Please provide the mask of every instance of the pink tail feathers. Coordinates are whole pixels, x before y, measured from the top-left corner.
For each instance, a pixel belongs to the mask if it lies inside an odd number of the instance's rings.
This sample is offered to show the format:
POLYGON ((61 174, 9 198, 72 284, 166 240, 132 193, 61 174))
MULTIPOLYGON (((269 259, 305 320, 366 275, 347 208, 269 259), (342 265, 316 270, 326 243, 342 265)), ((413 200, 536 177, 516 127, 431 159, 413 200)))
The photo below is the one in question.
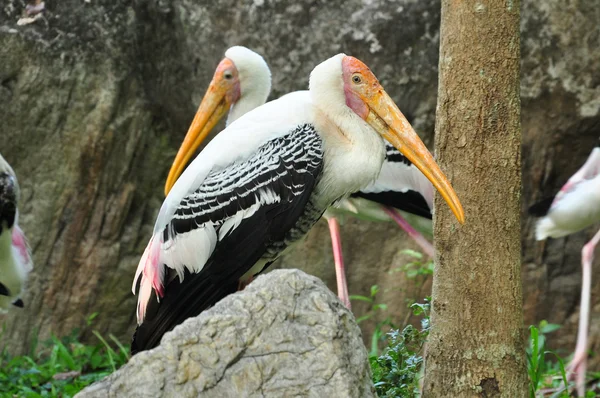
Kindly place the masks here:
POLYGON ((21 261, 20 262, 24 268, 26 273, 32 271, 32 261, 29 247, 25 236, 23 232, 18 225, 14 225, 12 233, 12 244, 16 249, 21 261))
POLYGON ((163 284, 164 270, 160 261, 160 253, 161 241, 157 236, 153 236, 145 250, 141 258, 137 268, 132 287, 132 294, 136 294, 135 290, 138 279, 141 277, 137 310, 137 314, 138 324, 142 322, 145 316, 147 306, 153 289, 157 292, 158 297, 164 296, 164 288, 163 284))

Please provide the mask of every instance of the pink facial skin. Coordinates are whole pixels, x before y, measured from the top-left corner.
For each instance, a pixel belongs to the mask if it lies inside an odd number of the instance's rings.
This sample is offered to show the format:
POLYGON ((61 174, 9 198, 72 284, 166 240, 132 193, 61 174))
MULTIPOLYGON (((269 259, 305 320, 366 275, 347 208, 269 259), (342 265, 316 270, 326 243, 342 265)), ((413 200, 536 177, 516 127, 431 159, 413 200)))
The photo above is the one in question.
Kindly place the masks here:
POLYGON ((367 118, 369 112, 369 108, 361 98, 354 92, 354 84, 352 80, 353 74, 361 72, 359 66, 364 65, 354 57, 346 56, 342 62, 342 67, 345 97, 347 106, 363 119, 367 118), (361 64, 357 66, 357 62, 361 64))
POLYGON ((226 91, 226 99, 231 104, 235 104, 239 99, 241 95, 241 91, 239 77, 239 73, 234 63, 229 58, 224 58, 218 65, 213 78, 213 82, 217 82, 220 87, 226 91), (225 78, 226 73, 232 74, 229 79, 225 78))
POLYGON ((234 104, 240 99, 241 95, 241 91, 239 79, 236 78, 233 88, 227 95, 229 103, 234 104))

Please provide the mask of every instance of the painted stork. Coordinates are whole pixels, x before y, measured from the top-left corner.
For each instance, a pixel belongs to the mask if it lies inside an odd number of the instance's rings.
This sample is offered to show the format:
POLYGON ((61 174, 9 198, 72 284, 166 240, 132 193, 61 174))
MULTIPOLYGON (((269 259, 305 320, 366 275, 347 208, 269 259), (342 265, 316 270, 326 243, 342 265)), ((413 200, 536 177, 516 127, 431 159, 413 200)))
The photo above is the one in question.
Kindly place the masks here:
MULTIPOLYGON (((530 207, 529 213, 542 218, 537 221, 536 230, 536 240, 544 240, 549 237, 554 238, 564 237, 582 230, 600 221, 600 145, 593 149, 586 162, 567 182, 555 196, 541 201, 530 207)), ((571 373, 576 375, 579 395, 583 397, 587 364, 587 346, 590 309, 591 281, 592 265, 594 250, 600 239, 600 230, 594 236, 582 249, 582 286, 577 343, 574 356, 568 368, 571 373)))
MULTIPOLYGON (((377 181, 346 199, 341 200, 323 214, 329 225, 335 264, 338 295, 349 309, 350 304, 342 254, 340 230, 338 219, 340 215, 347 214, 377 221, 394 221, 416 241, 427 255, 433 257, 433 248, 430 242, 404 219, 408 218, 415 223, 423 225, 425 230, 431 231, 433 188, 431 183, 409 160, 390 144, 386 144, 386 157, 377 181)), ((170 171, 165 186, 165 195, 167 195, 189 160, 213 128, 229 109, 227 126, 246 113, 265 103, 271 88, 271 76, 269 67, 260 55, 242 46, 235 46, 227 50, 224 59, 219 63, 212 80, 170 171), (212 115, 206 113, 215 110, 212 115)))
POLYGON ((0 313, 6 313, 11 306, 23 308, 24 304, 20 296, 23 290, 28 274, 32 268, 32 262, 29 248, 24 235, 18 224, 18 204, 20 192, 15 172, 0 154, 0 313))
MULTIPOLYGON (((132 343, 132 353, 155 347, 165 333, 191 316, 195 316, 238 288, 239 284, 264 270, 284 251, 304 236, 331 204, 367 186, 378 178, 385 156, 385 146, 382 137, 393 144, 429 178, 448 204, 460 223, 464 223, 464 211, 451 185, 411 126, 365 64, 353 57, 339 54, 316 66, 310 76, 309 90, 291 93, 249 112, 231 124, 211 141, 177 180, 162 205, 152 236, 138 266, 132 289, 138 292, 138 325, 132 343)), ((204 114, 210 119, 224 105, 221 100, 204 114)))

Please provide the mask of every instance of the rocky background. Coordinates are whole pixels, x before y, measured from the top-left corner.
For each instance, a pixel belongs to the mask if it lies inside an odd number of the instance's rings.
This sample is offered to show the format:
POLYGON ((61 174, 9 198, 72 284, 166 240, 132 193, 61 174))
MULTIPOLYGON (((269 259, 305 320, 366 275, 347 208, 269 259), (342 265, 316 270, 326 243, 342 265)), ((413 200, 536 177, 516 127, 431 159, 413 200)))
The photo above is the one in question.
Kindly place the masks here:
MULTIPOLYGON (((26 1, 4 0, 0 5, 0 152, 13 166, 23 187, 21 222, 34 252, 35 267, 25 299, 26 311, 14 311, 4 319, 3 341, 12 353, 27 352, 37 334, 42 341, 51 334, 64 335, 79 327, 82 339, 92 337, 85 320, 97 312, 92 327, 103 334, 112 333, 127 342, 133 330, 135 299, 131 292, 131 281, 163 197, 163 186, 168 169, 217 64, 227 47, 241 43, 264 55, 274 74, 272 99, 292 90, 306 88, 309 71, 319 62, 342 51, 365 60, 426 142, 432 148, 436 98, 440 2, 417 0, 303 0, 205 1, 177 0, 46 0, 44 11, 34 16, 25 15, 26 1)), ((595 233, 594 227, 570 237, 539 244, 533 240, 534 220, 525 214, 529 204, 555 192, 586 159, 600 134, 600 7, 598 0, 523 1, 522 14, 523 240, 523 274, 526 326, 544 319, 564 326, 550 338, 551 346, 571 351, 575 343, 580 287, 580 248, 595 233)), ((406 299, 419 299, 428 294, 430 283, 417 283, 400 273, 388 274, 411 259, 400 253, 404 248, 416 248, 396 226, 347 219, 343 226, 343 241, 351 294, 368 295, 372 284, 382 287, 378 300, 388 304, 388 310, 377 315, 401 324, 409 320, 406 299)), ((277 267, 298 268, 323 279, 332 290, 336 288, 327 225, 320 222, 298 249, 279 261, 277 267)), ((600 350, 600 283, 593 283, 592 350, 600 350)), ((365 339, 369 339, 375 320, 362 323, 365 339)), ((355 302, 353 310, 359 316, 369 309, 365 303, 355 302)), ((600 271, 600 261, 594 261, 594 275, 600 271)), ((598 370, 600 360, 591 364, 598 370)))

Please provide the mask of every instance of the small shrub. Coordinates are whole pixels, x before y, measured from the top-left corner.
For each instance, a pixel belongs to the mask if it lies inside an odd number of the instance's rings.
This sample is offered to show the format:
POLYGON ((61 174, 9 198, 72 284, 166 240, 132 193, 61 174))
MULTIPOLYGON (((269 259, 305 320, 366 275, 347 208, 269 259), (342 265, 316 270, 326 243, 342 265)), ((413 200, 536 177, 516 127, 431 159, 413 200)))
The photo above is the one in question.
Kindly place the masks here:
POLYGON ((421 329, 408 325, 402 330, 393 330, 388 333, 387 345, 380 356, 370 355, 370 363, 373 375, 373 382, 379 397, 419 397, 419 383, 421 370, 423 362, 423 347, 429 332, 429 298, 422 304, 416 303, 411 305, 414 314, 423 316, 421 323, 421 329))

